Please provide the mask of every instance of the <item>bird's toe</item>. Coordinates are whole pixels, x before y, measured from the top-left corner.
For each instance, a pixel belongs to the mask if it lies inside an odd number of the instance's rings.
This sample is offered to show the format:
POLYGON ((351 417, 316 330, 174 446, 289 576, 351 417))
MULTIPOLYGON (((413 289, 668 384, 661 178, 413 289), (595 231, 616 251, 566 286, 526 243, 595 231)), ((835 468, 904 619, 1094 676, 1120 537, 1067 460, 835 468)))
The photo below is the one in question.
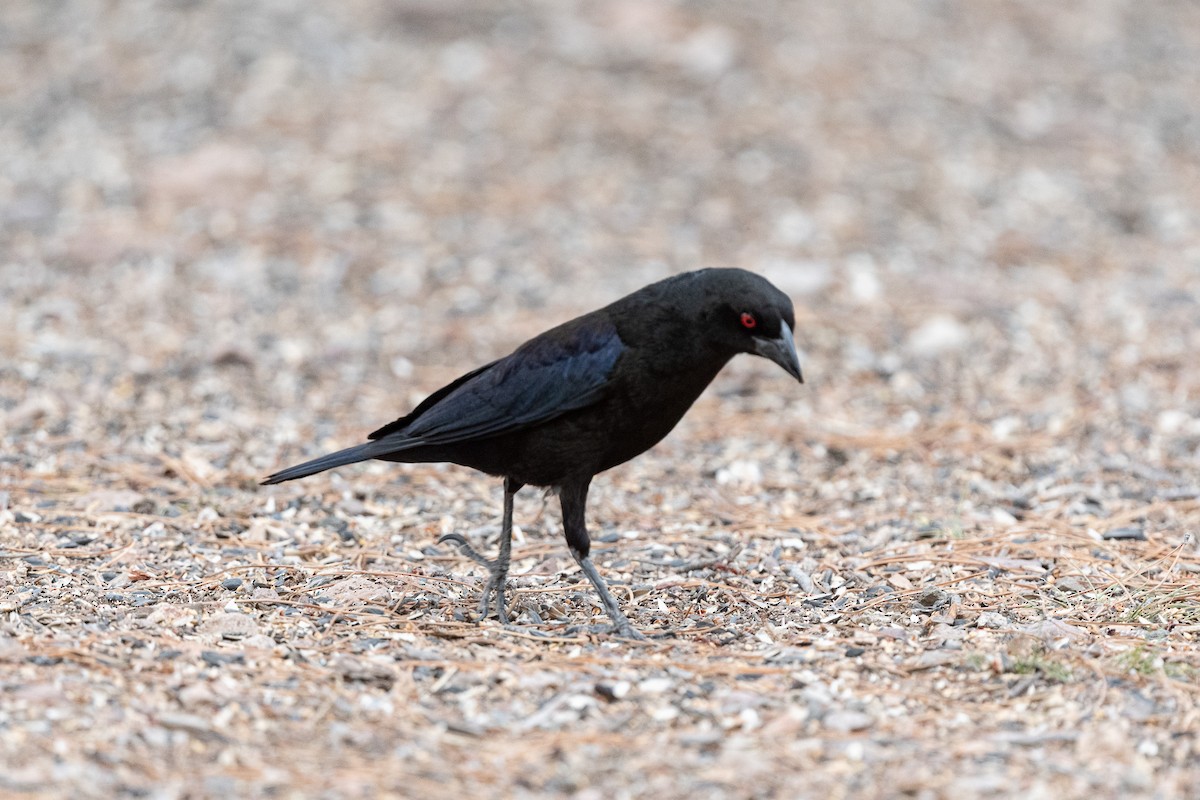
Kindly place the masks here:
POLYGON ((633 641, 647 641, 647 637, 631 625, 614 626, 613 631, 615 635, 621 638, 633 641))
POLYGON ((455 533, 448 533, 441 536, 437 541, 438 544, 452 543, 458 547, 463 554, 490 570, 493 568, 493 562, 485 557, 473 548, 461 534, 455 533))

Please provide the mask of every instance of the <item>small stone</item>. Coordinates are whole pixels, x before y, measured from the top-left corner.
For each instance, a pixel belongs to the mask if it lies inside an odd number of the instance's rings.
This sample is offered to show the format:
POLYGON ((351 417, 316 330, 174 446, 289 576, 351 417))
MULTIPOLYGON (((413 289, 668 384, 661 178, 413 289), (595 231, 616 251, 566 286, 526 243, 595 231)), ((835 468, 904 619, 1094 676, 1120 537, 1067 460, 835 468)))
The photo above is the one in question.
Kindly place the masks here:
POLYGON ((1064 644, 1068 641, 1087 638, 1088 634, 1083 628, 1055 619, 1046 619, 1027 624, 1014 626, 1012 629, 1035 637, 1050 645, 1064 644))
POLYGON ((606 700, 611 701, 615 701, 623 699, 630 691, 632 687, 630 682, 621 680, 612 682, 604 681, 598 682, 595 686, 596 693, 606 700))
POLYGON ((157 721, 163 728, 185 731, 191 733, 209 733, 213 730, 210 722, 197 715, 177 712, 168 712, 157 715, 157 721))
POLYGON ((990 510, 991 521, 998 526, 1009 527, 1016 524, 1018 520, 1011 512, 999 507, 995 507, 990 510))
POLYGON ((1007 628, 1010 624, 1009 619, 1002 613, 990 611, 985 611, 980 613, 976 621, 976 627, 980 628, 997 629, 1002 629, 1007 628))
POLYGON ((803 592, 807 594, 812 594, 816 588, 812 577, 799 566, 795 564, 790 564, 785 568, 789 575, 796 583, 803 592))
POLYGON ((390 688, 396 679, 396 673, 388 664, 375 658, 353 656, 347 655, 339 655, 333 659, 330 666, 335 671, 347 682, 367 684, 386 689, 390 688))
POLYGON ((934 587, 930 587, 920 594, 916 599, 917 606, 923 610, 927 610, 931 611, 938 610, 950 604, 951 600, 950 594, 941 589, 934 587))
POLYGON ((203 624, 201 631, 218 639, 233 641, 239 640, 258 633, 258 626, 253 617, 246 614, 226 611, 212 616, 203 624))
POLYGON ((1143 529, 1139 527, 1128 526, 1115 528, 1102 533, 1102 538, 1106 540, 1132 540, 1145 541, 1146 537, 1143 529))
POLYGON ((864 730, 872 726, 874 722, 874 718, 863 712, 848 710, 832 711, 824 717, 822 721, 823 726, 832 731, 843 733, 849 733, 864 730))
POLYGON ((245 659, 243 654, 239 652, 232 652, 226 653, 208 650, 201 653, 201 659, 207 664, 211 666, 218 667, 227 664, 240 664, 244 663, 245 659))
POLYGON ((743 459, 731 462, 727 467, 717 470, 716 479, 719 485, 732 485, 747 489, 757 488, 762 485, 763 478, 762 469, 757 462, 743 459))
POLYGON ((673 685, 672 679, 662 677, 651 678, 641 681, 638 685, 639 691, 646 694, 659 694, 668 691, 673 685))
POLYGON ((1191 419, 1188 413, 1179 409, 1167 409, 1159 412, 1156 421, 1156 427, 1159 433, 1166 435, 1170 435, 1177 434, 1187 426, 1191 419))
POLYGON ((912 660, 905 665, 910 671, 918 671, 953 664, 960 660, 960 652, 952 650, 928 650, 921 653, 917 658, 912 660))
POLYGON ((919 356, 934 356, 960 349, 966 344, 969 338, 969 331, 964 325, 955 319, 946 315, 933 316, 908 336, 907 344, 910 351, 919 356))
POLYGON ((1082 593, 1090 591, 1094 588, 1085 581, 1077 577, 1069 576, 1058 580, 1054 584, 1055 588, 1062 592, 1082 593))

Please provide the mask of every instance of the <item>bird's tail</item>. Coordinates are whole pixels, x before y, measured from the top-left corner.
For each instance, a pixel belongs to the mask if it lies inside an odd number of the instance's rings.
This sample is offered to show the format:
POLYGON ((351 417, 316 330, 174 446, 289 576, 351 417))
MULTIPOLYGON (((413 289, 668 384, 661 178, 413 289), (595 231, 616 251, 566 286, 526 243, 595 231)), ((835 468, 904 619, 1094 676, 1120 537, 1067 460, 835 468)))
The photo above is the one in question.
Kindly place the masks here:
POLYGON ((284 469, 269 476, 261 481, 261 485, 276 484, 304 477, 337 467, 368 460, 374 457, 379 450, 376 442, 368 442, 319 457, 304 463, 284 469))

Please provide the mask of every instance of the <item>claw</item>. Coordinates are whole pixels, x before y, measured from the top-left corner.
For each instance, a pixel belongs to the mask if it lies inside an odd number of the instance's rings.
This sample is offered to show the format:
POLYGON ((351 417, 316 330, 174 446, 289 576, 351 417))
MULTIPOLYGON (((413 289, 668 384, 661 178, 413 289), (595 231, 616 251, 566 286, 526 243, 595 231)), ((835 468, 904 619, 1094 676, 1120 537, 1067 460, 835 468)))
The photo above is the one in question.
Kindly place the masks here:
POLYGON ((455 533, 448 533, 441 536, 437 541, 438 545, 451 542, 457 545, 462 553, 486 568, 491 569, 494 563, 486 558, 472 547, 461 534, 455 533))
POLYGON ((626 625, 614 624, 593 624, 573 625, 568 627, 565 632, 569 635, 584 633, 600 635, 613 635, 619 638, 635 641, 648 641, 647 637, 637 630, 626 620, 626 625))
POLYGON ((618 637, 636 641, 646 641, 648 638, 626 621, 626 625, 614 624, 614 632, 618 637))
POLYGON ((487 569, 490 575, 482 593, 479 605, 480 619, 486 619, 490 610, 492 593, 496 595, 496 614, 498 621, 504 624, 508 624, 508 616, 505 600, 506 585, 511 556, 511 539, 513 504, 513 496, 522 486, 506 478, 505 483, 504 513, 501 536, 499 557, 494 560, 489 560, 472 547, 460 533, 445 533, 437 540, 439 544, 454 543, 462 553, 487 569))
POLYGON ((484 587, 478 608, 480 619, 487 619, 490 610, 492 594, 496 594, 496 615, 499 622, 507 624, 508 618, 504 595, 507 581, 507 564, 503 564, 501 559, 489 560, 472 547, 459 533, 449 533, 443 535, 437 540, 439 544, 454 543, 462 553, 486 568, 490 575, 484 587))

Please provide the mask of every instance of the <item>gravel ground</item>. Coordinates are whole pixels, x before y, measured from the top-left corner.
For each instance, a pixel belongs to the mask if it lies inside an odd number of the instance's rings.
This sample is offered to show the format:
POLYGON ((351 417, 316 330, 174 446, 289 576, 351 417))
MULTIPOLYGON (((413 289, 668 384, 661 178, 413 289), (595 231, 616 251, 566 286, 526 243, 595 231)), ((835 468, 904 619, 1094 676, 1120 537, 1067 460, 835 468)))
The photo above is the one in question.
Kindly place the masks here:
POLYGON ((539 2, 14 2, 0 3, 0 794, 27 797, 727 797, 1194 797, 1200 794, 1200 325, 1200 5, 1189 2, 539 2), (589 631, 604 615, 562 544, 557 508, 530 490, 518 497, 513 599, 523 630, 473 620, 481 570, 435 539, 450 530, 492 549, 499 525, 500 482, 451 466, 369 464, 266 490, 255 485, 270 470, 355 441, 448 380, 552 325, 668 274, 707 265, 739 265, 768 275, 796 299, 805 386, 758 359, 735 360, 665 443, 595 482, 590 509, 599 562, 638 627, 661 638, 632 645, 589 631))

